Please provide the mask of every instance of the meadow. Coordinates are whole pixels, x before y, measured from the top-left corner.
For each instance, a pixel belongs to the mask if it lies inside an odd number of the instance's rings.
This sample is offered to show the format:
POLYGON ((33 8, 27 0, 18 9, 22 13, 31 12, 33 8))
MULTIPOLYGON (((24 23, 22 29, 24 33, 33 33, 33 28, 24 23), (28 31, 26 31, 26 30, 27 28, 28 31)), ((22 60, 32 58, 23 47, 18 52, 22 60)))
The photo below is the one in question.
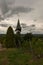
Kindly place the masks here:
POLYGON ((0 65, 43 65, 43 57, 40 58, 40 59, 34 56, 30 53, 29 52, 29 51, 24 50, 21 48, 11 48, 7 49, 0 51, 0 65))

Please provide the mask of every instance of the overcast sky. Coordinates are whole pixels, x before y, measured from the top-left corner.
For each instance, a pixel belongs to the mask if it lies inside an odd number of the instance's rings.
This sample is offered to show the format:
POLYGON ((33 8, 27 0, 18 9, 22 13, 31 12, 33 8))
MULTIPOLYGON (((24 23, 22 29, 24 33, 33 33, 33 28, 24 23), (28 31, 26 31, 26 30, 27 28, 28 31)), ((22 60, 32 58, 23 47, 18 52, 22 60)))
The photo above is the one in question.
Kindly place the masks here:
MULTIPOLYGON (((25 23, 27 25, 25 26, 35 25, 34 33, 43 33, 43 0, 0 0, 0 31, 1 33, 5 33, 8 27, 8 26, 12 25, 13 27, 14 29, 15 27, 18 19, 19 17, 20 23, 25 23), (5 24, 6 24, 6 25, 5 26, 5 24), (4 30, 3 31, 3 29, 4 29, 4 30)), ((26 31, 27 31, 27 30, 26 29, 26 31)))

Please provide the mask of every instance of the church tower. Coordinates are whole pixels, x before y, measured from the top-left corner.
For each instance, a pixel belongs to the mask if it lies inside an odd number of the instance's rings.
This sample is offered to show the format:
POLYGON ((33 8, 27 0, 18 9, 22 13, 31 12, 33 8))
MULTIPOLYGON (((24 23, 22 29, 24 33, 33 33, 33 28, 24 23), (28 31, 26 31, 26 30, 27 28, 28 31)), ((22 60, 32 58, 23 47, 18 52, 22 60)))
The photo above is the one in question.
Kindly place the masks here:
POLYGON ((17 25, 16 30, 15 30, 17 34, 20 34, 21 30, 21 27, 19 19, 18 18, 18 22, 17 25))

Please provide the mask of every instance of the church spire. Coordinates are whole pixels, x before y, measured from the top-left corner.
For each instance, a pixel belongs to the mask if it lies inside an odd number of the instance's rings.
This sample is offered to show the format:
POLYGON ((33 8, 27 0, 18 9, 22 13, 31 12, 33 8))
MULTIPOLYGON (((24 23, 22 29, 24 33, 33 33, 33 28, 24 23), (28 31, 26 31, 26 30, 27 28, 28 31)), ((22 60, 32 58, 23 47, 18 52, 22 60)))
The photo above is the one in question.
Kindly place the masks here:
POLYGON ((18 21, 17 26, 15 31, 18 33, 22 32, 21 31, 21 28, 19 18, 18 21))

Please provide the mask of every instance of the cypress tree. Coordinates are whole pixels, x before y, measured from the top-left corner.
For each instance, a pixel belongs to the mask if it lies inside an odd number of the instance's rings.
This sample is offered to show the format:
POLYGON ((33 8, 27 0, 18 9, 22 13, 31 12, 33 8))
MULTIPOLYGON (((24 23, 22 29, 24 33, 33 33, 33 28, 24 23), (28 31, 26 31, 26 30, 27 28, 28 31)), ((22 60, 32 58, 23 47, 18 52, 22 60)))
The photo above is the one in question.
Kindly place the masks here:
POLYGON ((6 37, 5 44, 7 48, 11 48, 15 46, 14 39, 14 33, 12 27, 10 26, 7 31, 6 37))

